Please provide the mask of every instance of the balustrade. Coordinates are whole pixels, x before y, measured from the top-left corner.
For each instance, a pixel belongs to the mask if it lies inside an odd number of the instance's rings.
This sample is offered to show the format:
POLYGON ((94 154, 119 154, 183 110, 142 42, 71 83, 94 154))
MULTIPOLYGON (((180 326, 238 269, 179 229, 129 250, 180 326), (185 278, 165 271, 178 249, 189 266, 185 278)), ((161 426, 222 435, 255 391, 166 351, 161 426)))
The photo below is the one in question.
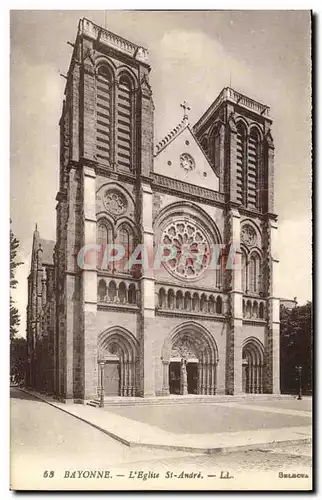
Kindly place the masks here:
POLYGON ((98 302, 108 304, 124 305, 137 306, 139 297, 139 291, 137 283, 128 280, 103 278, 104 277, 99 277, 98 282, 98 302))
POLYGON ((224 315, 226 312, 226 305, 223 294, 209 291, 196 291, 189 289, 184 289, 173 286, 166 286, 158 285, 156 291, 156 307, 158 311, 163 310, 181 312, 188 312, 215 315, 224 315))
POLYGON ((266 306, 265 301, 257 299, 258 298, 245 297, 243 300, 243 316, 245 319, 256 320, 265 320, 266 318, 266 306))

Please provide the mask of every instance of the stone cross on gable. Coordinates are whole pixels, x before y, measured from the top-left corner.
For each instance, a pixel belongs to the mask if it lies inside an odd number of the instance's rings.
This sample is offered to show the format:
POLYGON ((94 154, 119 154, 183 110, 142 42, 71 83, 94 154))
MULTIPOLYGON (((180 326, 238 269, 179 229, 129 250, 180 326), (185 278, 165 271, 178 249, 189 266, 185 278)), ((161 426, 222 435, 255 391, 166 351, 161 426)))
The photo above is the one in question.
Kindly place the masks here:
POLYGON ((184 119, 188 119, 188 114, 187 112, 191 110, 191 109, 186 101, 185 101, 179 105, 183 108, 184 112, 183 120, 184 119))

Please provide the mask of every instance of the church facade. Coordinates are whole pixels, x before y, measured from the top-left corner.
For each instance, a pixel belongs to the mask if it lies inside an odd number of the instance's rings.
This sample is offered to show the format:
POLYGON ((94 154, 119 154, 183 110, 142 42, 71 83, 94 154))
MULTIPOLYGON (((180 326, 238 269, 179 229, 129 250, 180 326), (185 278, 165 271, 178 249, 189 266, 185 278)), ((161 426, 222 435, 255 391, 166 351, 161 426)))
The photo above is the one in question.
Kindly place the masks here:
POLYGON ((184 101, 182 121, 158 142, 153 137, 154 109, 147 50, 96 25, 86 19, 81 19, 68 72, 60 125, 60 181, 56 207, 57 217, 56 242, 45 242, 35 230, 28 290, 27 325, 28 355, 27 384, 65 401, 83 402, 95 399, 103 392, 106 396, 142 397, 192 394, 207 395, 254 393, 279 393, 279 300, 275 293, 278 260, 276 252, 277 216, 274 211, 274 148, 268 107, 227 86, 194 125, 189 124, 188 106, 184 101), (116 259, 117 249, 105 260, 106 249, 123 248, 121 260, 116 259), (150 265, 137 265, 143 254, 150 265), (233 250, 233 265, 228 265, 233 250), (155 255, 162 256, 157 266, 155 255), (135 252, 137 259, 128 264, 135 252))

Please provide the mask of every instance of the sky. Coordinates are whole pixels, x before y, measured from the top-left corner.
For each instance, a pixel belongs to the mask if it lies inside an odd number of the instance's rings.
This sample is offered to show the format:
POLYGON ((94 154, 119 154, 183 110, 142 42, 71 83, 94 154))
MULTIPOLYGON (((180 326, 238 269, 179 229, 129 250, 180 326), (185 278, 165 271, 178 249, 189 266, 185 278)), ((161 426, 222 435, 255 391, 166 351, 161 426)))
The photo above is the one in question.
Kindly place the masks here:
POLYGON ((190 122, 194 124, 225 86, 229 86, 271 107, 275 148, 275 210, 279 218, 279 268, 277 290, 279 297, 296 298, 300 305, 311 299, 311 238, 311 106, 310 15, 308 11, 223 11, 191 12, 89 11, 11 11, 10 148, 10 188, 12 229, 20 242, 19 259, 25 262, 16 273, 19 284, 13 295, 21 315, 20 335, 25 336, 25 313, 27 302, 27 277, 29 272, 33 229, 36 221, 42 238, 55 239, 56 224, 55 197, 58 189, 59 157, 59 123, 65 83, 65 79, 59 75, 67 72, 72 50, 67 41, 75 40, 79 18, 84 17, 148 49, 152 68, 150 77, 155 107, 155 143, 182 120, 181 102, 186 99, 191 107, 190 122))

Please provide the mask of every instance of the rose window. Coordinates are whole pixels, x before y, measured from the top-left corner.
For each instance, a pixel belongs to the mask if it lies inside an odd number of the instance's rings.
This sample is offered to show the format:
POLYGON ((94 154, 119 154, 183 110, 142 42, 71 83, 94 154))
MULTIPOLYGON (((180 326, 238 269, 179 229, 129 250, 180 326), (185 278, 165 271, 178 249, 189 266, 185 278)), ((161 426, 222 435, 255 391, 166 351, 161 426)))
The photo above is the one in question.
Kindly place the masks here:
POLYGON ((126 209, 126 201, 124 196, 119 192, 115 190, 109 190, 105 192, 104 203, 106 209, 114 215, 121 215, 126 209))
POLYGON ((256 233, 253 227, 249 225, 244 225, 241 230, 241 240, 244 244, 248 246, 252 246, 256 244, 256 242, 257 238, 256 233))
POLYGON ((163 232, 162 239, 162 245, 169 245, 164 250, 164 256, 171 256, 172 253, 174 258, 162 262, 170 273, 178 277, 192 280, 197 278, 203 273, 209 262, 209 244, 203 231, 193 222, 189 222, 182 220, 170 223, 163 232))

